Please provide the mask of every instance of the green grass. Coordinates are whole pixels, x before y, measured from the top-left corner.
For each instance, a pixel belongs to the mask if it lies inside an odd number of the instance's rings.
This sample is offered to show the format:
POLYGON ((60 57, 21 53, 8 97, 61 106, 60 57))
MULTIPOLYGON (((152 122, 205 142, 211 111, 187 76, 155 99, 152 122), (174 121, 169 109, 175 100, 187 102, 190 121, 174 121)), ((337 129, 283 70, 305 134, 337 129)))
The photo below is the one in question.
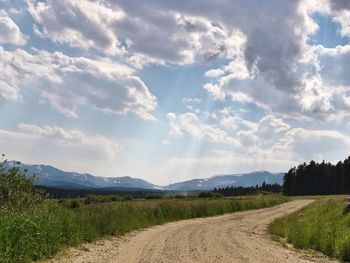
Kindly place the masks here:
POLYGON ((106 235, 122 235, 133 230, 139 229, 176 220, 219 215, 232 212, 267 207, 285 202, 289 199, 280 195, 272 195, 268 196, 258 196, 254 198, 230 199, 226 198, 216 199, 180 199, 118 201, 98 204, 82 205, 74 209, 68 207, 55 201, 48 201, 40 209, 30 213, 6 213, 0 210, 0 262, 27 262, 51 257, 59 251, 67 247, 93 241, 106 235))
POLYGON ((297 212, 282 218, 276 220, 269 226, 269 230, 272 235, 282 237, 289 243, 293 244, 295 248, 304 249, 311 249, 323 252, 326 255, 346 261, 350 261, 350 214, 344 214, 344 209, 347 205, 344 201, 344 196, 339 196, 335 197, 331 197, 321 198, 305 208, 297 212))

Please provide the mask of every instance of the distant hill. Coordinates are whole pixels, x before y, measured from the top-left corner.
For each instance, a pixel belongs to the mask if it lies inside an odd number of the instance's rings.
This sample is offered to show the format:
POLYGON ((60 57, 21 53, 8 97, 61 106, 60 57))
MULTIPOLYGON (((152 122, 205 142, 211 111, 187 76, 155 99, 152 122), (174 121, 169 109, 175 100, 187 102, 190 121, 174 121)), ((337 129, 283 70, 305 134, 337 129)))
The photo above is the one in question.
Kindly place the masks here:
POLYGON ((283 183, 283 179, 284 173, 271 173, 267 171, 258 171, 245 174, 218 175, 210 178, 202 179, 195 179, 187 181, 171 184, 162 189, 169 190, 184 190, 182 191, 191 190, 207 190, 217 188, 222 188, 228 186, 251 186, 260 185, 264 182, 270 184, 276 183, 281 184, 283 183))
MULTIPOLYGON (((87 189, 110 188, 122 188, 145 189, 156 190, 179 191, 199 191, 208 190, 216 188, 222 188, 228 186, 251 186, 260 185, 264 182, 271 184, 275 183, 282 184, 284 173, 271 173, 267 171, 260 171, 243 174, 217 175, 206 179, 195 179, 176 183, 161 187, 148 182, 144 180, 127 176, 123 177, 101 177, 88 174, 82 174, 74 172, 66 172, 49 165, 36 165, 20 164, 18 168, 22 171, 26 171, 27 176, 38 175, 38 184, 44 186, 56 188, 73 189, 87 189)), ((14 161, 10 161, 7 166, 12 166, 17 163, 14 161)))
MULTIPOLYGON (((26 174, 30 176, 33 175, 37 175, 38 179, 38 184, 40 185, 58 188, 73 189, 107 188, 126 188, 149 189, 158 189, 160 188, 144 180, 127 176, 123 177, 100 177, 85 173, 81 174, 73 172, 66 172, 58 169, 52 166, 46 165, 32 165, 20 164, 18 168, 22 171, 27 171, 26 174)), ((11 166, 15 165, 14 160, 8 163, 11 166)))

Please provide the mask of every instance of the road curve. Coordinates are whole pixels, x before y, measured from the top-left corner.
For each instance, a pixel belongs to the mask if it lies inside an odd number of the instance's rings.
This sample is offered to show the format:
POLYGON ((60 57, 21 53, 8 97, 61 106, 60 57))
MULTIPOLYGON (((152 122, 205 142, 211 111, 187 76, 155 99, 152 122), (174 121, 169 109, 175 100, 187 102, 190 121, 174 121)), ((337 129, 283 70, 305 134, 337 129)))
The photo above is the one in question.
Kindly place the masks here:
POLYGON ((221 216, 178 221, 136 232, 121 238, 111 238, 102 240, 92 244, 85 245, 83 249, 72 249, 65 255, 50 261, 55 263, 59 262, 66 263, 90 263, 101 262, 105 263, 124 262, 222 262, 239 262, 260 263, 317 262, 321 263, 338 262, 319 255, 303 253, 283 247, 279 244, 270 240, 267 230, 267 225, 275 219, 298 210, 312 202, 312 200, 295 200, 290 202, 269 208, 234 213, 221 216))

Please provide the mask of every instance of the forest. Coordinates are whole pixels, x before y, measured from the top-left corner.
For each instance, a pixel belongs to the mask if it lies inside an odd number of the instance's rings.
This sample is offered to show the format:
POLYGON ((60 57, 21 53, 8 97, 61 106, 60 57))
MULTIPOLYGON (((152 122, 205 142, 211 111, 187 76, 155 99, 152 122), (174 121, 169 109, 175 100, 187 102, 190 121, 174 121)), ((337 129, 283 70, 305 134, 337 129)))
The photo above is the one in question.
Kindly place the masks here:
POLYGON ((336 165, 324 161, 319 163, 312 161, 308 164, 304 163, 290 169, 284 176, 283 191, 284 195, 323 195, 346 194, 350 194, 350 157, 349 157, 343 161, 339 161, 336 165))
POLYGON ((232 186, 228 186, 223 188, 214 188, 212 192, 220 194, 226 197, 229 196, 233 196, 250 195, 259 193, 263 192, 276 193, 281 193, 283 190, 282 186, 276 183, 277 184, 266 184, 265 182, 261 185, 251 186, 247 187, 241 186, 236 187, 232 186))

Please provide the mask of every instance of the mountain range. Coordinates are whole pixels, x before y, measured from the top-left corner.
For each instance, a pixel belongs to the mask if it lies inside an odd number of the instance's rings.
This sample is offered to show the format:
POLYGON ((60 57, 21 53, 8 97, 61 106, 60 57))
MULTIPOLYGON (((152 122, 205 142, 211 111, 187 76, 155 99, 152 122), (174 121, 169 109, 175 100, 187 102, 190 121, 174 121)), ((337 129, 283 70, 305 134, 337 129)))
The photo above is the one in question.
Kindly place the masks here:
MULTIPOLYGON (((228 186, 251 186, 260 185, 264 182, 272 184, 273 183, 282 184, 284 173, 273 173, 266 171, 259 171, 242 174, 236 174, 216 175, 209 178, 200 179, 196 179, 170 184, 166 186, 158 186, 144 180, 127 176, 123 177, 100 177, 85 173, 82 174, 74 172, 66 172, 49 165, 38 165, 18 164, 19 169, 24 172, 29 176, 36 175, 38 179, 38 185, 58 188, 73 189, 84 189, 107 188, 125 188, 142 189, 180 191, 194 191, 209 190, 215 188, 220 188, 228 186)), ((6 165, 11 166, 16 165, 16 162, 12 161, 6 165)))

